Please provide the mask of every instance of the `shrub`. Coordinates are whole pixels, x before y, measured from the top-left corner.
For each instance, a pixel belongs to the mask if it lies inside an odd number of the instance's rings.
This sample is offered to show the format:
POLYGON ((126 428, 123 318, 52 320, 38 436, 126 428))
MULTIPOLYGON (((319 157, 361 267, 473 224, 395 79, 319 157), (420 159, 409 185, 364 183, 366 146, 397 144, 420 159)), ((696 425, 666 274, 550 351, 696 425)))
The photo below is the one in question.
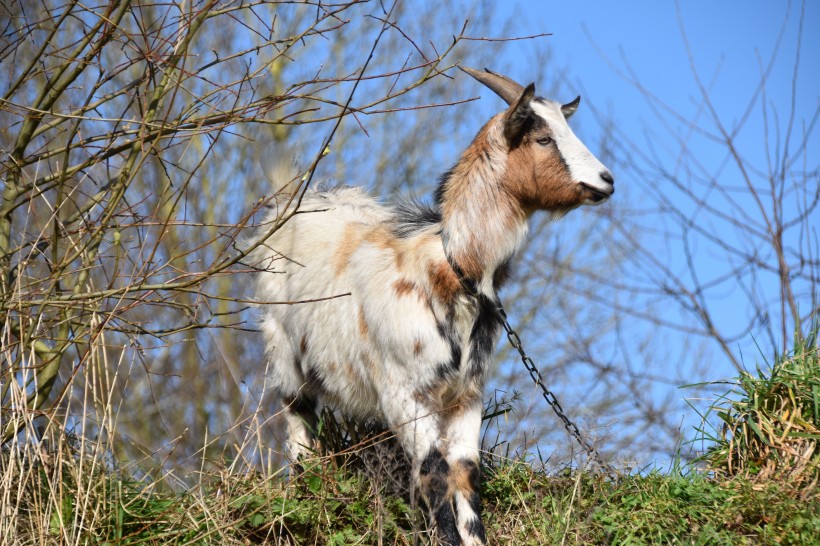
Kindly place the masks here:
POLYGON ((817 343, 818 328, 814 327, 807 338, 797 337, 794 349, 776 360, 769 370, 757 370, 757 376, 745 372, 740 375, 734 388, 719 398, 709 411, 717 415, 722 424, 712 435, 701 429, 703 438, 712 443, 700 459, 714 472, 730 476, 744 474, 755 480, 776 479, 810 492, 820 480, 820 452, 817 448, 820 437, 820 362, 817 343))

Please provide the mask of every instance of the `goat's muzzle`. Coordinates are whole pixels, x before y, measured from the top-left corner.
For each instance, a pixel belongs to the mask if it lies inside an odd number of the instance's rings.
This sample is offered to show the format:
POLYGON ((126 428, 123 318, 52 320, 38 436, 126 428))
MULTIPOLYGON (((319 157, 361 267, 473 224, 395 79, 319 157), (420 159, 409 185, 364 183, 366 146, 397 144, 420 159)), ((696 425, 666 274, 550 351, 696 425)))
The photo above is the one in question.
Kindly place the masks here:
POLYGON ((599 204, 608 199, 614 192, 614 186, 611 184, 605 187, 599 187, 593 186, 585 182, 580 182, 580 185, 589 193, 588 202, 595 204, 599 204))

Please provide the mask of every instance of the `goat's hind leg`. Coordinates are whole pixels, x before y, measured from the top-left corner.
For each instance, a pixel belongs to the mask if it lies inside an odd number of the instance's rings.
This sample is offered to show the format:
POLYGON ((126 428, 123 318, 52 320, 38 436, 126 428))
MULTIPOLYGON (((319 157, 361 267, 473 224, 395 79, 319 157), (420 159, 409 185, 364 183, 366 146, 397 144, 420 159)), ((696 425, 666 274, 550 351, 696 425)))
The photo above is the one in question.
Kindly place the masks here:
POLYGON ((284 412, 287 425, 287 443, 288 455, 294 463, 298 463, 314 454, 319 447, 315 433, 317 425, 316 402, 312 398, 299 394, 295 396, 287 396, 283 397, 284 412))
POLYGON ((418 482, 423 496, 435 520, 439 543, 442 546, 456 546, 462 544, 456 520, 453 504, 453 498, 449 487, 450 477, 450 467, 440 450, 436 447, 431 447, 422 461, 419 470, 418 482))

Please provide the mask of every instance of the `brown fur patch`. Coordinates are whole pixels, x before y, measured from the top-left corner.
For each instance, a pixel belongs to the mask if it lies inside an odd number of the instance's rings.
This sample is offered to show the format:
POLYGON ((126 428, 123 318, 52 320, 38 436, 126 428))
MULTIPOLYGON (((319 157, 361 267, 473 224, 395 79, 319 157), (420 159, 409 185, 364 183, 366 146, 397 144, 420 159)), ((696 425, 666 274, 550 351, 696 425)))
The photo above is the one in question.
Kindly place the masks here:
POLYGON ((454 261, 460 268, 466 278, 475 280, 480 279, 483 273, 482 263, 480 249, 476 246, 464 248, 461 252, 453 252, 452 257, 454 261))
POLYGON ((570 174, 557 149, 553 147, 544 147, 536 143, 537 135, 528 135, 519 146, 510 151, 508 167, 504 181, 505 186, 518 200, 524 210, 531 212, 538 210, 547 210, 555 212, 565 212, 581 205, 586 198, 580 185, 572 181, 570 174))
POLYGON ((308 347, 308 343, 307 334, 303 334, 300 341, 300 351, 302 355, 306 354, 308 347))
POLYGON ((466 459, 462 459, 454 463, 451 467, 451 472, 449 478, 454 490, 462 492, 468 499, 475 488, 480 479, 479 474, 478 466, 476 462, 466 459))
POLYGON ((459 386, 462 387, 456 391, 449 388, 438 390, 439 402, 443 408, 442 415, 445 420, 451 420, 461 415, 469 409, 480 403, 483 393, 482 383, 478 378, 474 378, 459 386))
POLYGON ((387 250, 392 252, 397 269, 401 269, 404 261, 404 255, 395 237, 385 228, 378 227, 371 230, 364 236, 364 241, 372 244, 382 249, 387 250))
POLYGON ((433 294, 436 299, 446 305, 452 302, 462 287, 455 273, 446 261, 439 261, 431 264, 428 269, 428 275, 433 294))
POLYGON ((412 282, 405 279, 400 279, 393 283, 393 288, 398 296, 404 296, 408 295, 412 293, 417 289, 416 285, 412 282))
POLYGON ((414 343, 413 352, 414 356, 418 357, 421 353, 423 349, 423 345, 421 341, 421 340, 416 339, 414 343))
POLYGON ((397 268, 401 268, 404 261, 404 254, 395 238, 386 228, 367 226, 362 224, 352 223, 345 226, 341 241, 333 257, 332 264, 334 269, 334 273, 337 277, 346 270, 354 253, 360 248, 363 243, 369 243, 381 249, 389 251, 393 256, 397 268))
POLYGON ((361 228, 355 224, 347 224, 344 229, 340 244, 336 250, 332 260, 332 264, 334 269, 334 275, 338 277, 346 270, 353 254, 359 247, 364 238, 364 234, 361 228))

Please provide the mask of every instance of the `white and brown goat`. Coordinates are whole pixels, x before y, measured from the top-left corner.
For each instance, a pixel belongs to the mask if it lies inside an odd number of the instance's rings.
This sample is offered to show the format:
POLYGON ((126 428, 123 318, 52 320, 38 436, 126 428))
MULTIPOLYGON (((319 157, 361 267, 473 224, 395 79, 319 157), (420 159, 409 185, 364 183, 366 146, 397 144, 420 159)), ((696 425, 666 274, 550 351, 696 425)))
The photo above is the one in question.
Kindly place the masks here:
POLYGON ((506 101, 509 107, 488 121, 441 182, 431 206, 411 202, 385 207, 361 189, 343 188, 305 193, 299 211, 255 251, 256 262, 267 270, 259 274, 257 297, 265 301, 301 301, 346 293, 350 296, 303 304, 262 306, 262 325, 271 370, 270 381, 284 399, 288 430, 288 448, 294 460, 306 454, 314 444, 313 429, 317 404, 329 405, 354 418, 382 420, 394 431, 412 463, 414 480, 434 518, 440 544, 480 545, 486 542, 480 514, 479 438, 483 390, 501 328, 496 316, 497 292, 506 279, 510 261, 526 237, 529 215, 542 209, 557 217, 581 205, 602 203, 614 192, 612 175, 571 132, 566 120, 576 111, 580 98, 564 105, 535 96, 534 84, 524 87, 500 74, 463 69, 506 101))

